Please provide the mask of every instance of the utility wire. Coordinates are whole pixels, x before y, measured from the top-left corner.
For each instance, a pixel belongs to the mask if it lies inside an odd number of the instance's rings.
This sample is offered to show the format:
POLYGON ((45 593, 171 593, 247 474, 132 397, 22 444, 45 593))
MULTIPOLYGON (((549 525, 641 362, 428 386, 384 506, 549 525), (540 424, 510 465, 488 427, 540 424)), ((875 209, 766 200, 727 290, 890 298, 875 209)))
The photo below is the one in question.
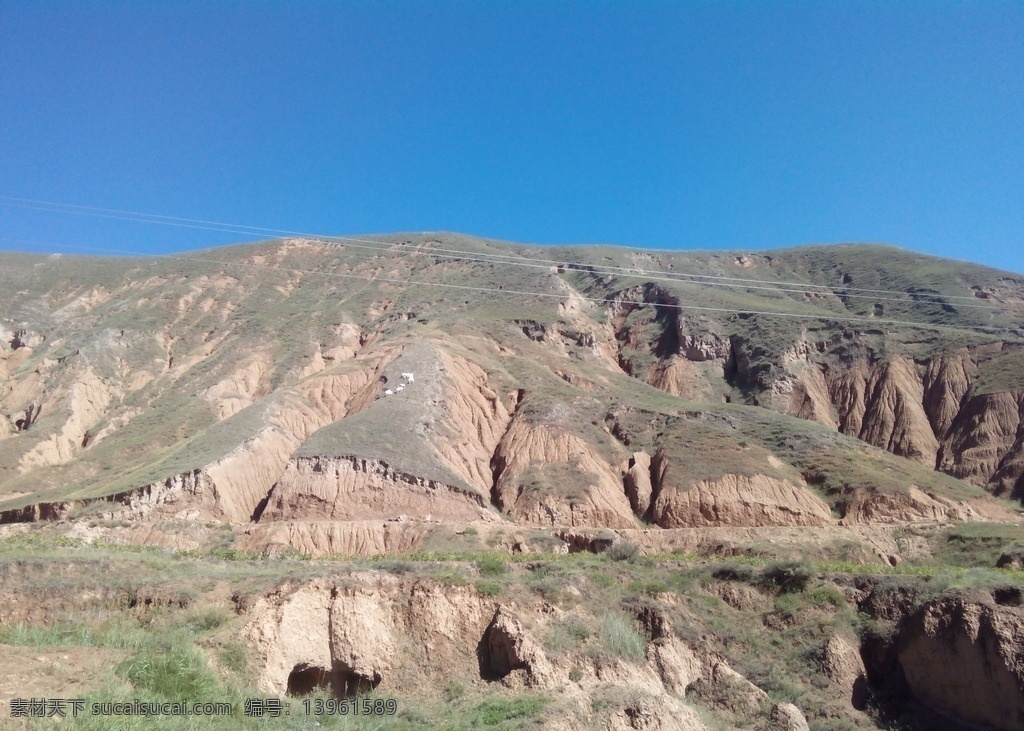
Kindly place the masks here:
MULTIPOLYGON (((409 251, 410 254, 480 262, 491 261, 526 267, 541 267, 556 266, 598 274, 647 279, 658 276, 658 281, 695 283, 712 286, 803 294, 831 294, 835 296, 876 301, 905 302, 911 304, 943 304, 945 300, 955 299, 971 301, 955 305, 999 312, 995 307, 976 303, 976 297, 965 295, 947 295, 927 292, 909 293, 897 290, 874 289, 813 284, 661 270, 645 270, 638 267, 623 267, 529 257, 519 254, 497 254, 433 247, 428 251, 409 251), (849 292, 901 295, 897 298, 853 295, 849 292), (434 252, 445 252, 460 256, 443 256, 434 252), (728 284, 724 282, 740 282, 749 284, 728 284), (760 287, 747 285, 761 284, 770 286, 760 287)), ((34 210, 148 223, 247 235, 301 236, 332 242, 344 242, 354 248, 370 248, 382 251, 393 251, 389 242, 346 236, 329 236, 292 230, 267 228, 172 216, 20 198, 0 196, 0 201, 10 206, 34 210), (355 244, 374 245, 360 247, 355 244)))
MULTIPOLYGON (((125 250, 18 239, 0 236, 0 240, 6 240, 87 251, 118 254, 139 257, 216 265, 220 267, 233 266, 250 269, 278 271, 295 274, 321 276, 415 286, 431 286, 462 291, 538 297, 568 301, 573 295, 544 292, 504 289, 407 279, 294 268, 169 254, 155 254, 125 250)), ((947 326, 908 321, 851 316, 836 314, 818 315, 814 314, 687 305, 676 303, 628 302, 629 306, 638 308, 649 307, 672 309, 680 311, 708 312, 828 321, 840 323, 867 323, 877 325, 896 325, 943 331, 947 330, 990 331, 1017 334, 1010 328, 982 325, 960 326, 947 326)), ((579 299, 605 306, 615 302, 615 297, 598 298, 576 294, 579 299)))

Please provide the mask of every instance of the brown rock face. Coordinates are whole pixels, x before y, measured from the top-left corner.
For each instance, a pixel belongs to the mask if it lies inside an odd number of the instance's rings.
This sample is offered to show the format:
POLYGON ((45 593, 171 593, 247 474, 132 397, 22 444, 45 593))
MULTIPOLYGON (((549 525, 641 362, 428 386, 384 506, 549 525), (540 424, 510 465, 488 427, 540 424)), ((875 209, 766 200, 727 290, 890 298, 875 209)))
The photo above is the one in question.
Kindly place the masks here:
POLYGON ((487 504, 479 495, 436 481, 394 470, 382 461, 343 457, 299 457, 291 461, 275 487, 271 500, 261 517, 261 521, 294 520, 317 520, 358 521, 376 519, 390 520, 402 515, 443 515, 446 519, 463 521, 484 520, 493 517, 487 509, 487 504))
POLYGON ((952 353, 938 355, 919 363, 900 355, 877 361, 861 358, 823 370, 815 364, 800 364, 786 408, 790 414, 822 423, 893 453, 925 464, 984 488, 997 495, 1024 495, 1024 395, 1014 391, 972 395, 977 367, 967 348, 952 353))
POLYGON ((1000 492, 1017 488, 1022 475, 1015 467, 1021 466, 1021 451, 1024 423, 1024 398, 1020 394, 1005 392, 978 395, 968 399, 946 437, 939 469, 980 486, 987 486, 1000 492), (990 485, 995 478, 997 485, 990 485))
POLYGON ((790 703, 779 703, 772 710, 769 729, 772 731, 810 731, 808 724, 803 715, 797 707, 790 703))
POLYGON ((420 549, 423 537, 430 525, 423 521, 354 521, 342 522, 330 520, 314 521, 296 520, 262 522, 247 529, 238 542, 244 551, 259 551, 271 554, 292 551, 312 555, 338 555, 371 556, 411 552, 420 549))
POLYGON ((898 657, 911 691, 918 700, 967 722, 1007 731, 1024 728, 1024 613, 1021 609, 961 598, 944 598, 927 603, 904 622, 898 645, 898 657))
POLYGON ((888 494, 869 492, 857 492, 845 503, 842 522, 847 525, 857 524, 884 523, 895 524, 945 522, 953 521, 984 520, 983 516, 966 503, 959 503, 927 494, 916 487, 911 486, 906 494, 888 494))
POLYGON ((517 413, 495 451, 493 463, 495 478, 492 494, 495 504, 504 512, 519 521, 536 525, 585 526, 603 526, 615 528, 629 528, 637 526, 631 505, 624 491, 620 471, 610 463, 597 447, 558 425, 538 423, 517 413), (531 471, 538 465, 543 465, 542 469, 558 473, 566 483, 566 494, 532 489, 531 471))
POLYGON ((850 639, 841 635, 834 635, 826 642, 822 666, 823 671, 840 694, 846 698, 856 710, 865 710, 867 702, 867 675, 865 667, 856 644, 850 639))
POLYGON ((652 460, 650 455, 645 452, 637 452, 631 457, 629 466, 624 477, 624 484, 625 490, 635 513, 641 516, 645 515, 650 507, 654 490, 651 477, 651 468, 652 460))
POLYGON ((940 438, 947 434, 959 414, 965 396, 969 391, 975 368, 967 349, 962 349, 951 355, 940 355, 930 361, 925 372, 923 385, 924 397, 924 407, 934 432, 940 438))
POLYGON ((632 617, 648 640, 645 653, 626 660, 582 646, 548 655, 540 639, 565 616, 560 609, 527 594, 510 601, 482 595, 472 587, 443 585, 424 578, 399 577, 364 571, 277 589, 245 607, 249 620, 242 634, 255 659, 256 683, 266 693, 301 695, 321 688, 341 698, 374 688, 394 693, 434 693, 449 683, 499 684, 507 688, 536 690, 565 696, 579 711, 552 718, 550 726, 561 731, 587 731, 594 729, 708 731, 696 712, 682 698, 689 696, 766 731, 805 731, 808 727, 802 712, 792 704, 773 704, 770 697, 703 644, 691 645, 681 640, 664 610, 647 607, 632 617))
POLYGON ((504 679, 509 684, 530 687, 542 687, 553 680, 554 669, 538 642, 525 630, 521 622, 500 607, 484 636, 486 664, 483 672, 490 677, 504 679))
POLYGON ((686 490, 663 486, 652 508, 652 516, 657 524, 664 528, 723 525, 740 526, 802 525, 807 526, 820 526, 834 523, 828 505, 805 487, 766 475, 743 475, 727 474, 716 480, 700 480, 686 490))
POLYGON ((932 430, 923 406, 923 387, 915 365, 906 358, 895 358, 879 366, 866 385, 865 410, 859 436, 862 440, 896 454, 929 465, 934 465, 939 444, 932 430))
POLYGON ((835 429, 840 428, 835 413, 835 409, 831 403, 829 397, 828 385, 820 367, 814 364, 806 364, 801 370, 790 394, 787 412, 797 417, 817 422, 835 429))

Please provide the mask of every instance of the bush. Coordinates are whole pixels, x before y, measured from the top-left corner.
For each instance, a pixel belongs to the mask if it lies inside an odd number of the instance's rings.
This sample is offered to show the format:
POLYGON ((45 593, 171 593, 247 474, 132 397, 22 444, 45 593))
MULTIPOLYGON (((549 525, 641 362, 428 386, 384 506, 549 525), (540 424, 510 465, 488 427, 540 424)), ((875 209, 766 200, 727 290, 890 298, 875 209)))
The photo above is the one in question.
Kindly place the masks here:
POLYGON ((496 581, 480 580, 474 583, 477 590, 482 596, 497 596, 501 591, 502 587, 500 583, 496 581))
POLYGON ((141 651, 121 664, 117 670, 137 689, 149 691, 167 699, 178 700, 183 698, 201 700, 210 698, 217 684, 202 654, 194 648, 185 646, 174 646, 165 651, 155 648, 141 651))
POLYGON ((200 634, 212 631, 223 625, 228 619, 226 615, 220 611, 213 609, 191 612, 183 617, 178 618, 175 624, 181 627, 191 634, 200 634))
POLYGON ((808 599, 813 605, 824 608, 831 607, 837 610, 844 610, 849 608, 849 604, 846 599, 845 595, 834 586, 824 585, 810 589, 807 593, 808 599))
POLYGON ((547 696, 518 696, 512 699, 498 698, 490 698, 478 704, 470 713, 466 719, 468 728, 476 728, 494 726, 505 727, 504 722, 533 718, 541 712, 548 701, 547 696))
POLYGON ((711 574, 713 578, 724 581, 734 581, 748 583, 754 583, 756 576, 755 568, 749 564, 728 563, 723 564, 718 564, 712 567, 711 574))
POLYGON ((219 653, 221 666, 241 677, 246 675, 248 665, 248 660, 246 647, 241 642, 235 641, 231 641, 221 647, 219 653))
POLYGON ((659 594, 663 594, 672 591, 670 586, 664 579, 656 578, 658 579, 640 580, 630 582, 627 586, 627 591, 635 595, 640 595, 655 596, 659 594))
POLYGON ((591 635, 591 630, 578 619, 570 618, 555 624, 547 636, 545 644, 548 649, 556 653, 564 653, 570 651, 578 651, 591 635))
POLYGON ((632 542, 621 540, 617 540, 610 545, 604 552, 607 557, 614 561, 633 561, 638 555, 640 551, 640 546, 632 542))
POLYGON ((794 593, 804 591, 813 577, 813 567, 805 561, 772 562, 761 571, 762 585, 771 588, 778 588, 781 593, 794 593))
POLYGON ((462 697, 465 693, 465 686, 457 682, 454 681, 447 683, 443 690, 443 695, 446 701, 450 703, 462 697))

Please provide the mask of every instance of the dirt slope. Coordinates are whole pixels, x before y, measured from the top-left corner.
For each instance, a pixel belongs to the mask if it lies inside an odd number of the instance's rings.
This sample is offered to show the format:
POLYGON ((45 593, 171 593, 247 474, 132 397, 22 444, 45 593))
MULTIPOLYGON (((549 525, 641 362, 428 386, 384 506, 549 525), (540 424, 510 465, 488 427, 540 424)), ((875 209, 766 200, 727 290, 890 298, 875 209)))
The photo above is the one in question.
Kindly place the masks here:
POLYGON ((1013 519, 1008 501, 1024 492, 1024 374, 1017 320, 1024 283, 1012 275, 867 247, 816 248, 760 255, 644 254, 612 249, 540 250, 447 235, 381 237, 377 249, 297 239, 206 252, 189 262, 4 256, 0 286, 0 522, 86 517, 131 522, 210 522, 233 526, 239 546, 368 552, 415 545, 424 537, 412 524, 512 524, 547 529, 671 530, 693 528, 752 528, 1013 519), (535 264, 537 257, 566 262, 543 269, 494 264, 494 254, 535 264), (491 291, 485 298, 429 285, 454 283, 491 291), (776 319, 750 313, 775 309, 807 314, 805 319, 776 319), (469 252, 454 259, 444 248, 469 252))

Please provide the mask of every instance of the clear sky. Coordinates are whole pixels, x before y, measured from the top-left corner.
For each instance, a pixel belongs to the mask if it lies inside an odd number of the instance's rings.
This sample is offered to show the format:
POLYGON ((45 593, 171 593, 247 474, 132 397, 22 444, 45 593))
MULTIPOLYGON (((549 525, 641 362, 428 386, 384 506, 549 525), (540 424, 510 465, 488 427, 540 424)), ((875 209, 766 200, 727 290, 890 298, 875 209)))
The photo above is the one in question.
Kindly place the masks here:
MULTIPOLYGON (((333 2, 130 2, 4 0, 0 5, 0 195, 330 234, 442 230, 534 243, 605 243, 662 248, 756 248, 840 241, 874 241, 1024 272, 1024 2, 581 2, 528 0, 333 2)), ((165 252, 234 242, 244 236, 28 210, 0 202, 0 248, 44 250, 23 240, 165 252)))

